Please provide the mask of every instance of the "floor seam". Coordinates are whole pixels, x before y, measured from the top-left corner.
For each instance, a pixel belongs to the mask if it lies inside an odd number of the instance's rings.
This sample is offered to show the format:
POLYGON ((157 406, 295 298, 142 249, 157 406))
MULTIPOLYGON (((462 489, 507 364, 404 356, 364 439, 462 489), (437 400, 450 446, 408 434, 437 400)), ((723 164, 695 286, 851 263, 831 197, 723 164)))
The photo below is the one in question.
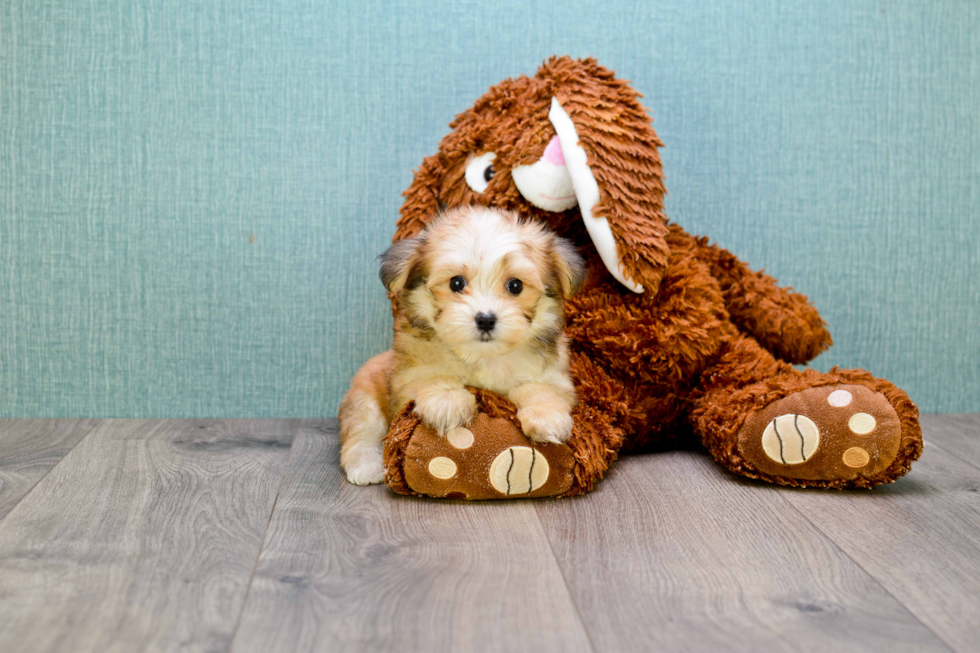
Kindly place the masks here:
POLYGON ((829 542, 833 545, 854 564, 886 594, 891 597, 914 619, 924 628, 935 636, 940 643, 953 653, 957 653, 958 649, 953 646, 933 628, 922 620, 905 602, 883 585, 881 581, 858 561, 844 548, 805 513, 797 507, 779 492, 779 498, 795 512, 814 528, 829 542))
POLYGON ((242 621, 256 573, 261 559, 272 522, 286 477, 292 461, 293 451, 299 436, 302 420, 297 420, 292 442, 276 493, 256 556, 252 571, 248 581, 241 609, 231 636, 228 649, 229 653, 233 650, 235 641, 242 621))
POLYGON ((2 516, 0 516, 0 528, 4 521, 25 499, 29 497, 47 476, 55 469, 84 441, 100 426, 108 420, 96 419, 89 429, 85 433, 58 461, 58 462, 45 472, 13 506, 2 516))
POLYGON ((980 464, 976 463, 969 459, 963 458, 934 440, 924 438, 923 441, 930 446, 934 446, 936 447, 957 460, 964 463, 980 472, 980 464))
POLYGON ((597 653, 598 649, 596 647, 586 622, 583 617, 580 607, 575 599, 564 571, 558 559, 552 542, 546 531, 539 512, 537 505, 532 506, 542 534, 548 545, 552 558, 562 580, 570 601, 575 609, 575 613, 581 624, 592 652, 597 653))

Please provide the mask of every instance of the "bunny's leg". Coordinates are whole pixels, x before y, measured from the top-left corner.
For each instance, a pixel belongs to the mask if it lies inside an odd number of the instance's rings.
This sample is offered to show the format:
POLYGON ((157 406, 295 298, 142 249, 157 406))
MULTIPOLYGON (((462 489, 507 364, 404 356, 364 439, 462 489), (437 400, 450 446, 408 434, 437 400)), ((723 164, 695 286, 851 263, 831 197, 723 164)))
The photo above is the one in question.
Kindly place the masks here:
POLYGON ((917 409, 905 393, 887 380, 876 378, 864 370, 798 371, 773 357, 749 337, 742 335, 728 343, 712 366, 701 375, 701 384, 693 395, 692 427, 719 463, 735 473, 784 485, 815 487, 868 487, 892 481, 909 471, 912 462, 918 458, 923 447, 917 409))

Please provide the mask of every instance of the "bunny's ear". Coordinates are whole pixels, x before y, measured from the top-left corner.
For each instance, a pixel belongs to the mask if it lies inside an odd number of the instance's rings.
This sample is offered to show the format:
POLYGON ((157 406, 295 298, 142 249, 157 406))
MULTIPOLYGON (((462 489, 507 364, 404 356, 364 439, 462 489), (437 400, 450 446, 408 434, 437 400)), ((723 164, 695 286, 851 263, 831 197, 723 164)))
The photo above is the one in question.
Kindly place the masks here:
POLYGON ((549 118, 557 134, 565 164, 571 177, 583 221, 605 265, 616 279, 635 292, 657 293, 670 254, 666 238, 668 229, 663 207, 665 191, 661 161, 657 149, 662 144, 653 129, 647 112, 639 102, 639 95, 624 81, 616 79, 612 72, 598 65, 593 59, 578 60, 563 57, 548 59, 535 76, 549 83, 553 97, 549 118))
POLYGON ((439 195, 445 172, 438 154, 424 158, 421 168, 415 172, 413 180, 409 188, 402 194, 405 198, 396 225, 396 232, 392 241, 415 237, 441 209, 439 195))

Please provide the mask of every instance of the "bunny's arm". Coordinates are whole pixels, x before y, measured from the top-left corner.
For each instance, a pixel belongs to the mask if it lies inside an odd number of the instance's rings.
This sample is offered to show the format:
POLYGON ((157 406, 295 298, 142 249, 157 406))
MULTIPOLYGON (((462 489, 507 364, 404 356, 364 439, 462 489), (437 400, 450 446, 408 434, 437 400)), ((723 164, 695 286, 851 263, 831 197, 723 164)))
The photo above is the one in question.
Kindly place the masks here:
POLYGON ((750 269, 747 265, 725 249, 711 243, 705 238, 696 238, 696 256, 708 265, 712 274, 720 284, 725 304, 732 321, 739 329, 753 337, 762 346, 779 359, 796 364, 806 363, 828 348, 833 342, 821 316, 804 295, 794 292, 789 288, 779 287, 773 277, 750 269))

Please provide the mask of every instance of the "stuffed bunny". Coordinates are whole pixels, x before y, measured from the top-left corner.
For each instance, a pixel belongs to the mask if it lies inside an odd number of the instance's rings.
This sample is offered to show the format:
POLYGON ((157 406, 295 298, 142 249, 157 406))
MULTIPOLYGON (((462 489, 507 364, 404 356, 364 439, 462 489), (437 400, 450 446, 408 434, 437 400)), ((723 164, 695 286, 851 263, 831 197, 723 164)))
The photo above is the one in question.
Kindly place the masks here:
POLYGON ((783 485, 843 488, 889 483, 906 473, 923 450, 917 408, 901 389, 862 370, 798 371, 791 365, 808 362, 832 343, 823 321, 805 297, 778 286, 773 278, 751 270, 732 254, 666 220, 663 204, 665 192, 658 137, 636 91, 594 60, 557 57, 546 61, 533 78, 524 76, 499 83, 453 121, 436 154, 425 158, 406 193, 394 240, 412 237, 444 208, 472 204, 503 208, 544 223, 579 246, 590 272, 579 293, 566 304, 566 331, 571 341, 573 374, 578 398, 572 436, 566 445, 535 445, 521 433, 512 404, 489 392, 474 389, 480 411, 461 447, 431 431, 407 407, 394 421, 385 444, 386 481, 395 491, 441 497, 476 499, 573 495, 590 490, 621 451, 671 447, 690 437, 699 439, 719 463, 734 473, 783 485))

